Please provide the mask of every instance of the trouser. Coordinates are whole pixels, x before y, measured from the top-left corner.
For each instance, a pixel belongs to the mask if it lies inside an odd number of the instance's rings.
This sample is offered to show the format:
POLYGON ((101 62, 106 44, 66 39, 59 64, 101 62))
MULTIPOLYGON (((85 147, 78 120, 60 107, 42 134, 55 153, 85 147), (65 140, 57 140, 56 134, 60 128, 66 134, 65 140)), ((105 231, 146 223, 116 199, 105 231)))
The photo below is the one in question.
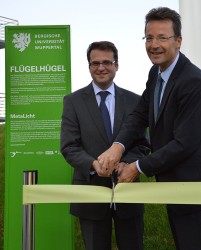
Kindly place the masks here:
POLYGON ((201 212, 197 212, 189 214, 177 214, 168 209, 167 210, 168 216, 171 229, 175 243, 176 249, 179 250, 201 250, 201 212))
POLYGON ((111 250, 112 246, 112 219, 114 222, 115 233, 118 250, 143 250, 143 215, 135 216, 131 218, 122 219, 117 216, 112 208, 108 213, 104 219, 99 221, 97 220, 80 219, 81 229, 86 249, 87 250, 111 250))

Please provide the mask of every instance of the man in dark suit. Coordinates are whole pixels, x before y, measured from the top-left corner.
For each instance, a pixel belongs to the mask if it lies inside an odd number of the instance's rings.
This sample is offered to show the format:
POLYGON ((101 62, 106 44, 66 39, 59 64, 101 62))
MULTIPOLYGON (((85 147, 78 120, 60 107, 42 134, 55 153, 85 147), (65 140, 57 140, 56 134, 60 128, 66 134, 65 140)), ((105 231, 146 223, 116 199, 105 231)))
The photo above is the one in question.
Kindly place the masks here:
MULTIPOLYGON (((153 9, 146 15, 145 28, 145 41, 147 53, 154 66, 150 70, 146 88, 135 111, 129 116, 123 128, 115 139, 115 142, 120 142, 112 145, 110 149, 98 157, 100 165, 109 168, 108 173, 112 172, 114 168, 114 163, 118 162, 124 149, 128 150, 130 146, 135 140, 137 134, 145 127, 149 127, 152 152, 151 154, 137 161, 126 166, 119 176, 119 182, 127 182, 132 181, 142 173, 148 176, 155 176, 157 181, 164 182, 201 182, 201 70, 194 65, 180 52, 180 48, 182 40, 181 33, 181 23, 179 14, 173 10, 162 6, 161 8, 153 9), (161 85, 161 93, 156 89, 161 85)), ((169 220, 175 243, 177 249, 182 250, 201 250, 201 205, 167 205, 167 209, 169 220)))
MULTIPOLYGON (((65 159, 74 169, 73 180, 73 184, 82 185, 94 185, 99 186, 112 187, 111 177, 106 168, 102 168, 96 158, 109 147, 118 133, 125 118, 135 107, 139 100, 139 96, 131 92, 121 88, 114 84, 113 80, 118 69, 118 52, 113 43, 105 41, 92 43, 87 50, 87 57, 89 64, 89 68, 93 81, 87 86, 64 97, 61 132, 61 151, 65 159), (113 132, 112 139, 108 137, 99 108, 101 100, 99 92, 108 91, 105 103, 109 112, 110 128, 113 132)), ((71 204, 71 213, 79 218, 85 245, 87 250, 111 250, 112 219, 114 222, 117 245, 119 250, 143 250, 143 204, 116 204, 116 210, 114 204, 111 209, 109 204, 96 203, 98 204, 71 204)), ((133 144, 130 150, 124 154, 119 165, 123 169, 125 165, 145 156, 150 151, 147 147, 148 143, 144 136, 145 129, 137 143, 133 144)))

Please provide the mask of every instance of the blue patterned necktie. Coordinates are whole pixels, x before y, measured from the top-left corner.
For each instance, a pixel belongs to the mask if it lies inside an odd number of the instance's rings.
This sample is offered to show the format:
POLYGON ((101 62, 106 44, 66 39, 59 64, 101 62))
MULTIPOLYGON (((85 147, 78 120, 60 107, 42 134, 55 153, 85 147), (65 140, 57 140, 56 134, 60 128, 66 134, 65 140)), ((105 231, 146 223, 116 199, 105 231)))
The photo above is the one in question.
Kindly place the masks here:
POLYGON ((112 133, 111 122, 109 112, 105 103, 106 98, 109 93, 108 91, 102 91, 98 93, 100 95, 101 99, 100 106, 99 106, 101 114, 103 121, 106 131, 110 144, 112 141, 112 133))
POLYGON ((163 80, 161 76, 161 73, 159 73, 157 78, 157 82, 155 87, 154 96, 154 113, 155 121, 156 121, 158 114, 158 112, 160 104, 160 100, 163 83, 163 80))

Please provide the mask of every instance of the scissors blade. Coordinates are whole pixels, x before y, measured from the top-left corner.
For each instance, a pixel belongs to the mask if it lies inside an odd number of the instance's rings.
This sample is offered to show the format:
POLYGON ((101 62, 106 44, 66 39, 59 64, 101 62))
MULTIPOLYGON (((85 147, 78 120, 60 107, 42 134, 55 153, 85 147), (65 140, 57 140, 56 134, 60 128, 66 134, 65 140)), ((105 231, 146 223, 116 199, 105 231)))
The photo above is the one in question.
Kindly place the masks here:
POLYGON ((114 199, 114 195, 115 183, 114 174, 113 172, 111 176, 112 186, 112 192, 110 206, 111 209, 113 204, 114 204, 114 210, 116 210, 116 205, 113 201, 114 199))

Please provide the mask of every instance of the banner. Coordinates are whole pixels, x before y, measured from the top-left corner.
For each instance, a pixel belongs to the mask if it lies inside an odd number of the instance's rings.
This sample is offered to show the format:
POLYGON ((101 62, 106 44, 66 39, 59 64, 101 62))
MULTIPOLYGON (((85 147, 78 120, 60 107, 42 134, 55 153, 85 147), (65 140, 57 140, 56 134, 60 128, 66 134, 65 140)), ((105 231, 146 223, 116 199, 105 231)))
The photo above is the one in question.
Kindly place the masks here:
MULTIPOLYGON (((70 25, 63 26, 11 26, 6 27, 6 117, 6 143, 5 172, 5 229, 4 250, 22 249, 22 193, 23 171, 32 170, 38 170, 38 183, 53 184, 67 184, 71 183, 71 169, 60 154, 60 126, 63 101, 63 96, 70 92, 71 86, 70 43, 70 25)), ((38 250, 69 250, 73 248, 72 231, 73 221, 69 213, 69 207, 65 204, 41 204, 37 207, 35 231, 35 248, 38 250)))
POLYGON ((112 189, 105 187, 98 186, 78 185, 23 185, 23 204, 55 203, 124 203, 142 203, 165 204, 201 204, 201 182, 150 182, 144 183, 120 183, 115 186, 114 191, 114 195, 112 189))

